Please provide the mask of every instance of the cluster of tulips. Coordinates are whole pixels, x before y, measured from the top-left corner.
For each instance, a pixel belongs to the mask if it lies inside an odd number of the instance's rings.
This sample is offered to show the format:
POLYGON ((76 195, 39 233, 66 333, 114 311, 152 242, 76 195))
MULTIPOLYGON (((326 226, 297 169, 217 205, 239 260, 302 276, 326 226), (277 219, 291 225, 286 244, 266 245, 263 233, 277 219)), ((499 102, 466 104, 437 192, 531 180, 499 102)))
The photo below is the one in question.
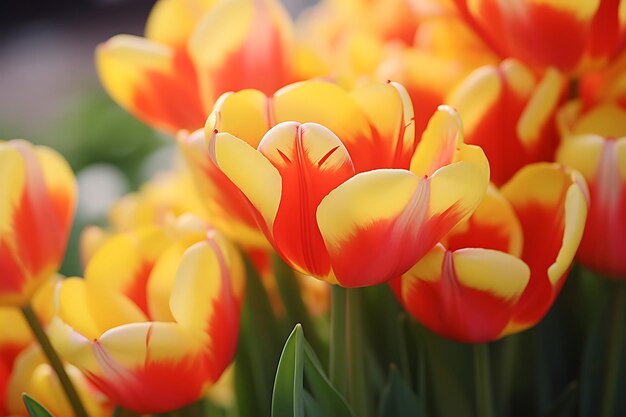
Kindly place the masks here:
MULTIPOLYGON (((117 35, 96 48, 96 65, 104 88, 119 105, 148 125, 171 135, 181 155, 179 167, 161 174, 111 207, 108 226, 83 229, 80 245, 85 277, 62 277, 57 273, 72 224, 77 190, 71 168, 55 151, 20 140, 0 141, 0 415, 80 417, 180 412, 184 415, 259 416, 443 416, 424 375, 428 366, 419 343, 423 332, 474 346, 476 400, 468 415, 492 417, 502 413, 493 403, 489 343, 536 326, 552 307, 575 262, 609 279, 626 278, 626 0, 516 0, 322 0, 293 22, 278 0, 158 0, 147 20, 145 37, 117 35), (405 318, 385 325, 405 338, 387 340, 391 354, 377 356, 366 337, 374 303, 367 292, 372 287, 388 307, 405 318), (372 369, 382 369, 385 388, 373 382, 372 369)), ((626 290, 616 285, 616 333, 606 355, 607 377, 595 416, 616 417, 619 384, 626 290)))

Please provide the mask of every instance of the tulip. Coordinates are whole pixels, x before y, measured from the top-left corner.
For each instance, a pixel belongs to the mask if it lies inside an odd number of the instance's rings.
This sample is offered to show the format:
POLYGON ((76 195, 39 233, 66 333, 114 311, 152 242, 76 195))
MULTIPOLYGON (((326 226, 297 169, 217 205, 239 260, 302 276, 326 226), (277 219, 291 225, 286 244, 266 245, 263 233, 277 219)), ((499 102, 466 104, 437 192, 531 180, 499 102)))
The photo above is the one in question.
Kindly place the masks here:
POLYGON ((63 258, 75 208, 76 192, 76 183, 72 172, 66 161, 54 151, 45 147, 36 147, 21 139, 0 143, 0 235, 0 305, 21 307, 28 304, 36 290, 58 269, 63 258))
MULTIPOLYGON (((10 415, 29 416, 21 395, 25 392, 35 399, 55 416, 65 416, 69 417, 75 416, 62 390, 58 380, 53 370, 47 363, 43 354, 37 345, 33 345, 22 351, 16 359, 13 369, 7 381, 6 391, 0 391, 0 393, 6 393, 7 405, 7 411, 10 415)), ((70 365, 65 365, 65 369, 77 390, 90 416, 99 417, 110 416, 112 411, 110 401, 91 384, 87 380, 76 368, 70 365)))
POLYGON ((498 191, 495 187, 490 188, 484 200, 469 219, 455 228, 433 249, 392 285, 405 308, 424 325, 441 336, 462 342, 478 343, 493 341, 511 333, 520 331, 536 324, 546 314, 562 287, 582 236, 587 210, 587 188, 579 173, 554 164, 540 163, 526 166, 498 191))
MULTIPOLYGON (((34 341, 33 335, 19 309, 12 307, 0 307, 0 352, 0 415, 8 415, 12 413, 26 415, 21 396, 22 392, 26 391, 32 394, 32 391, 21 385, 15 389, 15 379, 24 381, 32 376, 30 372, 24 372, 20 366, 23 356, 28 355, 32 358, 33 354, 24 352, 37 350, 34 341)), ((52 298, 55 284, 59 281, 60 276, 54 276, 42 285, 35 294, 32 300, 33 309, 41 322, 45 324, 50 322, 53 313, 52 298)), ((59 396, 66 397, 60 390, 59 382, 54 376, 55 384, 54 390, 59 396)), ((52 370, 46 363, 46 372, 48 376, 52 370)), ((46 384, 40 384, 41 387, 52 388, 46 384)), ((41 352, 37 351, 38 357, 41 357, 41 352)))
POLYGON ((571 2, 556 0, 537 1, 529 0, 510 2, 487 0, 454 0, 460 13, 474 30, 503 58, 510 57, 516 58, 535 68, 554 67, 565 73, 581 73, 587 70, 604 66, 623 50, 625 37, 626 19, 623 2, 619 0, 591 0, 579 2, 571 2))
POLYGON ((256 148, 264 135, 272 126, 285 121, 316 122, 325 125, 338 135, 350 150, 351 156, 357 163, 357 171, 363 171, 375 168, 408 167, 416 145, 413 122, 413 111, 405 91, 402 87, 395 84, 373 83, 358 88, 349 93, 331 83, 320 81, 307 81, 286 86, 269 97, 257 90, 246 90, 235 93, 227 93, 220 98, 207 122, 205 132, 197 131, 190 134, 182 131, 179 137, 179 145, 194 175, 199 193, 206 204, 213 222, 230 237, 248 247, 267 247, 267 241, 260 230, 244 196, 218 168, 212 160, 206 140, 215 135, 215 130, 229 132, 256 148), (386 111, 380 113, 374 105, 376 100, 385 104, 386 111))
POLYGON ((171 411, 198 400, 207 388, 216 382, 233 359, 237 342, 243 283, 243 265, 234 247, 215 231, 206 229, 202 222, 190 216, 180 216, 169 229, 143 228, 113 236, 98 249, 87 266, 85 279, 72 278, 62 281, 56 291, 56 315, 50 326, 49 333, 54 346, 67 361, 82 371, 88 380, 118 405, 140 413, 154 413, 171 411))
POLYGON ((159 0, 148 17, 145 38, 127 35, 117 35, 98 47, 96 57, 98 72, 104 87, 114 100, 128 111, 151 126, 174 134, 180 129, 194 130, 202 126, 216 99, 222 92, 247 88, 258 88, 269 93, 299 77, 296 73, 295 43, 289 17, 277 0, 231 0, 211 1, 159 0))
POLYGON ((450 107, 441 107, 433 117, 416 150, 411 106, 405 90, 397 84, 369 84, 354 91, 351 96, 327 83, 311 82, 287 87, 275 95, 270 107, 257 106, 261 95, 251 91, 227 96, 209 119, 218 133, 210 134, 208 153, 213 163, 242 193, 267 239, 288 264, 298 271, 346 287, 358 287, 382 283, 403 273, 432 247, 443 235, 474 210, 484 195, 488 180, 488 165, 481 149, 463 144, 459 117, 450 107), (261 138, 260 133, 271 126, 261 138))
POLYGON ((507 59, 498 66, 486 66, 478 68, 465 79, 448 97, 446 102, 456 109, 463 120, 467 142, 482 147, 489 160, 491 169, 491 179, 498 187, 509 180, 519 169, 530 163, 544 161, 553 161, 558 143, 558 135, 554 118, 563 94, 565 83, 563 78, 555 69, 547 69, 542 77, 537 77, 521 63, 515 60, 507 59))
POLYGON ((574 101, 567 104, 558 115, 563 141, 556 156, 558 161, 580 171, 588 183, 591 203, 589 215, 581 245, 578 252, 577 259, 590 269, 614 278, 626 278, 626 215, 626 126, 625 122, 626 110, 614 104, 603 104, 585 111, 581 101, 574 101))

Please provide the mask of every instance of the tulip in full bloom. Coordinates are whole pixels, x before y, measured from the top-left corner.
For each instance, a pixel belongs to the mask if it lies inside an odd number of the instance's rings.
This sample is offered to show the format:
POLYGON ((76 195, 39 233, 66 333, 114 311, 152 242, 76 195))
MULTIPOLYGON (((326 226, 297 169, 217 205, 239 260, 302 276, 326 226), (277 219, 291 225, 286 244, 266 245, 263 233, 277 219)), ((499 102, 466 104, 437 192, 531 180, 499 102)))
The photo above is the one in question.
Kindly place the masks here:
POLYGON ((376 167, 408 167, 416 145, 413 123, 413 112, 403 88, 390 84, 370 84, 357 88, 350 93, 331 83, 319 81, 307 81, 286 86, 269 97, 259 90, 244 90, 240 92, 224 94, 216 104, 214 111, 208 119, 205 131, 179 134, 179 145, 195 177, 200 196, 207 205, 212 221, 230 237, 248 247, 267 247, 267 241, 260 230, 244 196, 212 160, 206 140, 214 135, 216 130, 230 133, 256 148, 267 131, 278 123, 286 121, 313 122, 325 125, 342 138, 342 142, 350 148, 352 157, 358 159, 359 169, 366 170, 376 167), (379 114, 373 103, 375 99, 385 104, 387 111, 379 114))
POLYGON ((564 107, 559 114, 559 121, 563 140, 557 155, 558 161, 580 171, 588 182, 591 202, 589 216, 577 258, 584 265, 598 272, 614 278, 626 278, 626 199, 626 110, 614 104, 603 104, 585 111, 581 102, 573 101, 564 107))
POLYGON ((570 73, 578 73, 603 66, 623 50, 626 33, 626 3, 621 0, 585 0, 581 1, 539 0, 498 1, 493 0, 454 0, 460 13, 479 35, 503 58, 510 57, 516 58, 535 68, 554 67, 563 72, 570 73))
POLYGON ((448 97, 446 102, 456 109, 463 120, 467 142, 481 146, 489 160, 491 171, 491 179, 498 187, 509 180, 519 169, 530 163, 544 161, 552 161, 558 145, 558 135, 555 122, 555 114, 563 94, 565 83, 563 77, 553 69, 546 70, 542 77, 536 77, 524 64, 512 59, 507 59, 498 66, 486 66, 475 69, 448 97))
POLYGON ((579 173, 554 164, 543 163, 526 166, 498 191, 495 187, 491 187, 484 200, 469 219, 455 228, 433 249, 399 279, 393 282, 393 287, 406 309, 425 326, 444 337, 463 342, 487 342, 534 325, 544 316, 561 289, 581 238, 587 211, 587 189, 579 173))
POLYGON ((474 210, 484 195, 488 180, 488 164, 480 148, 463 144, 459 117, 451 108, 443 106, 437 111, 416 150, 411 104, 405 90, 397 84, 368 84, 348 94, 329 83, 313 82, 293 85, 276 94, 269 109, 263 96, 253 91, 236 93, 224 98, 212 117, 215 130, 210 133, 208 153, 213 163, 245 197, 255 218, 268 240, 288 264, 300 272, 347 287, 358 287, 382 283, 403 273, 432 247, 443 235, 474 210))
POLYGON ((64 280, 56 289, 56 315, 50 327, 51 342, 64 358, 83 372, 87 379, 117 404, 137 412, 146 413, 166 412, 194 402, 204 394, 204 390, 217 381, 234 356, 237 341, 243 282, 243 266, 236 249, 215 231, 206 229, 198 219, 182 215, 170 228, 142 228, 113 236, 98 249, 87 266, 85 279, 72 278, 64 280))
POLYGON ((76 192, 76 183, 72 172, 66 161, 54 151, 45 147, 36 147, 23 140, 14 140, 0 143, 0 305, 21 306, 29 302, 36 289, 57 271, 63 258, 75 208, 76 192))
POLYGON ((181 129, 193 130, 202 127, 215 101, 223 92, 245 88, 257 88, 269 94, 280 87, 301 77, 297 73, 297 54, 289 16, 277 0, 160 0, 155 5, 146 24, 145 38, 127 35, 117 35, 98 47, 96 57, 98 72, 105 89, 121 106, 151 126, 173 133, 181 129))

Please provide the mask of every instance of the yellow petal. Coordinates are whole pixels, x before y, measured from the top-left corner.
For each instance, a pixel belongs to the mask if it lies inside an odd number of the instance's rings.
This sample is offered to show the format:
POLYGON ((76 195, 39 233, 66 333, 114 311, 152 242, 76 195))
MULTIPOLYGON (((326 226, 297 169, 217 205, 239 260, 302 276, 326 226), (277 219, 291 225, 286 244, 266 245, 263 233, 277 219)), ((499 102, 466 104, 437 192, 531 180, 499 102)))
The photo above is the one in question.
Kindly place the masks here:
POLYGON ((367 116, 377 135, 377 140, 383 143, 382 147, 389 155, 377 155, 381 159, 387 157, 389 161, 385 161, 378 167, 407 168, 416 146, 413 104, 406 90, 402 85, 394 82, 387 83, 373 83, 367 84, 353 90, 351 94, 367 116))
POLYGON ((516 257, 499 251, 475 248, 456 250, 453 255, 456 274, 460 283, 466 287, 490 293, 502 299, 509 301, 515 301, 520 297, 527 285, 530 278, 530 269, 523 261, 516 257))
POLYGON ((146 23, 145 34, 146 38, 162 43, 175 46, 183 46, 191 36, 196 25, 201 16, 215 4, 217 0, 158 0, 150 12, 146 23))
POLYGON ((96 48, 96 65, 101 82, 111 97, 123 107, 130 111, 134 110, 134 96, 137 90, 145 81, 143 77, 147 71, 162 73, 168 73, 171 69, 171 62, 175 51, 165 45, 139 37, 128 35, 116 35, 96 48))
POLYGON ((88 340, 96 339, 103 333, 111 328, 125 323, 146 321, 146 317, 137 306, 124 296, 108 289, 101 284, 91 284, 80 278, 71 278, 60 281, 56 291, 56 314, 61 320, 88 340))
POLYGON ((254 148, 256 148, 266 131, 275 124, 272 103, 265 94, 257 90, 248 89, 232 93, 226 93, 218 99, 205 127, 205 137, 209 138, 214 134, 214 130, 221 132, 227 132, 245 141, 254 148))
POLYGON ((287 121, 296 121, 301 123, 314 122, 325 126, 338 136, 346 147, 355 146, 363 146, 371 140, 371 131, 366 116, 349 93, 337 85, 328 82, 313 80, 292 84, 281 89, 275 93, 273 102, 275 123, 287 121))
POLYGON ((113 291, 122 293, 135 302, 147 314, 146 286, 150 272, 157 259, 170 243, 170 241, 159 227, 151 226, 124 233, 114 235, 105 242, 96 252, 86 267, 85 278, 92 283, 105 286, 113 291))
POLYGON ((227 133, 218 133, 209 145, 211 157, 219 168, 242 192, 259 212, 268 226, 272 225, 277 213, 282 191, 282 184, 279 172, 265 157, 245 142, 227 133))

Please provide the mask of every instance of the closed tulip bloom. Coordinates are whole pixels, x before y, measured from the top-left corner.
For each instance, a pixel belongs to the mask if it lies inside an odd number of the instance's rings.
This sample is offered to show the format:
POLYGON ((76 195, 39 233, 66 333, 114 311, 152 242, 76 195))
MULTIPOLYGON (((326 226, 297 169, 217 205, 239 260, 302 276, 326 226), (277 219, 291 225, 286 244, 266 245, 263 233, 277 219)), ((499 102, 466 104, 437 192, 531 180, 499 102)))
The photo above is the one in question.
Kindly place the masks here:
POLYGON ((353 92, 352 98, 337 91, 328 102, 317 100, 324 84, 302 84, 284 90, 291 97, 282 101, 275 97, 271 110, 260 113, 242 105, 236 113, 240 118, 226 118, 227 97, 220 112, 213 113, 219 130, 209 140, 209 154, 213 162, 246 198, 261 229, 277 252, 297 271, 347 287, 357 287, 378 284, 400 275, 422 256, 447 232, 476 208, 485 192, 488 180, 488 164, 481 149, 463 144, 459 117, 451 108, 443 106, 437 111, 416 150, 410 101, 402 87, 394 84, 371 84, 353 92), (271 126, 255 147, 252 125, 271 126))
POLYGON ((584 110, 581 102, 574 101, 565 106, 559 115, 560 126, 563 139, 557 155, 558 161, 580 171, 588 182, 591 202, 590 211, 583 238, 577 257, 579 261, 590 269, 614 278, 626 278, 626 201, 626 110, 614 104, 606 104, 584 110))
POLYGON ((469 219, 458 226, 421 260, 399 279, 393 282, 394 289, 405 307, 413 316, 427 327, 440 335, 457 341, 474 343, 494 341, 509 333, 520 331, 537 323, 549 309, 563 284, 581 238, 587 211, 586 186, 579 174, 554 164, 533 164, 524 168, 499 191, 492 186, 481 204, 469 219))
POLYGON ((215 101, 223 92, 245 88, 259 88, 269 94, 281 86, 296 80, 294 52, 295 48, 290 18, 277 0, 159 0, 147 20, 145 36, 117 35, 98 47, 96 57, 98 72, 104 87, 114 100, 128 111, 151 126, 174 134, 180 129, 197 129, 203 125, 215 101))
POLYGON ((0 214, 0 306, 22 306, 28 303, 39 286, 57 271, 63 258, 75 208, 76 192, 76 183, 72 172, 66 161, 54 151, 45 147, 36 147, 23 140, 14 140, 0 143, 0 214))
POLYGON ((573 2, 557 0, 526 0, 511 2, 492 0, 454 0, 460 13, 466 20, 501 57, 514 57, 535 68, 555 67, 562 72, 571 73, 580 73, 590 69, 603 66, 623 50, 626 33, 626 3, 620 0, 586 0, 573 2))
POLYGON ((154 413, 171 411, 198 400, 207 388, 217 381, 232 360, 236 349, 243 284, 243 266, 235 247, 214 231, 209 231, 193 218, 182 216, 169 230, 141 229, 114 236, 94 254, 87 267, 85 279, 72 278, 64 280, 57 288, 56 299, 57 312, 50 327, 51 342, 64 358, 83 372, 87 379, 117 404, 140 413, 154 413))
POLYGON ((481 146, 489 160, 491 171, 491 180, 499 186, 505 183, 520 169, 529 163, 545 161, 553 161, 558 143, 558 134, 555 122, 555 115, 562 98, 565 84, 563 77, 553 69, 547 69, 541 78, 536 76, 520 62, 512 59, 507 59, 497 66, 486 66, 475 69, 448 97, 445 102, 456 108, 463 120, 466 138, 466 142, 481 146))

